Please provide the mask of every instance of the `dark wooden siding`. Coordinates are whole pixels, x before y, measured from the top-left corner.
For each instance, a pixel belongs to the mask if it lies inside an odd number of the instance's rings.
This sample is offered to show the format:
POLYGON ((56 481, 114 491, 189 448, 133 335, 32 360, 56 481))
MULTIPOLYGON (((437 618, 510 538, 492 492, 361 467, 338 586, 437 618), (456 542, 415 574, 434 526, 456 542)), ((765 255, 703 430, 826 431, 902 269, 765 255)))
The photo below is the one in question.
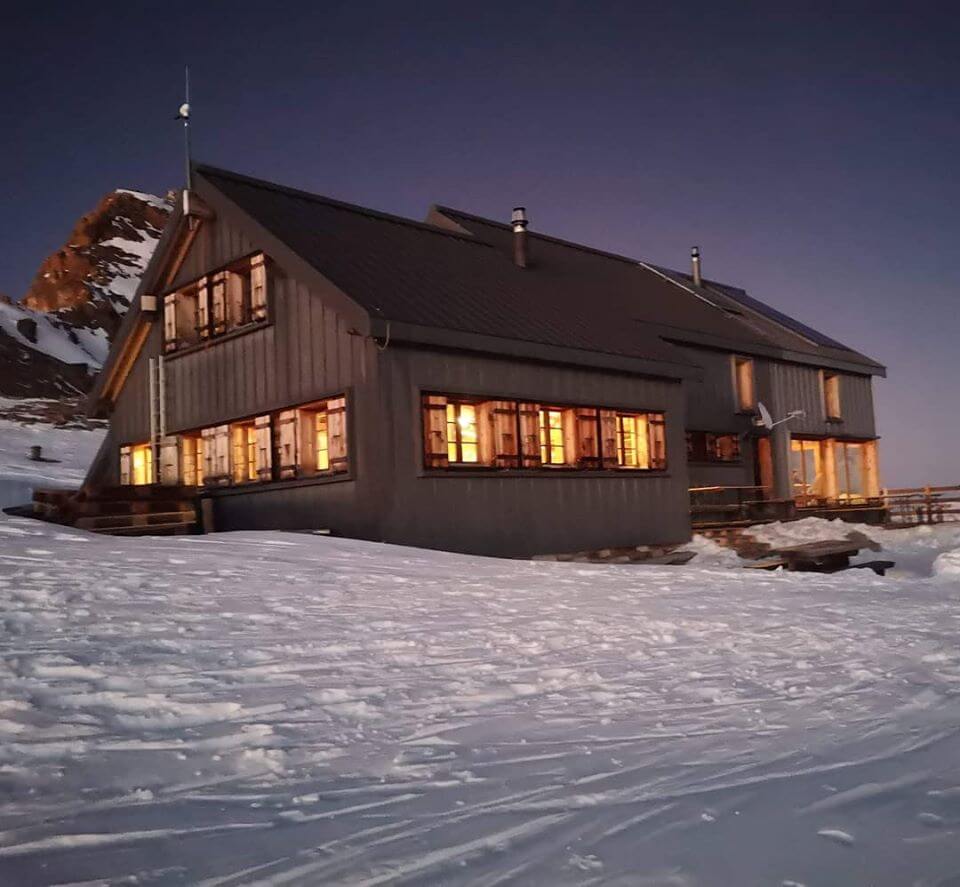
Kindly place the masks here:
POLYGON ((772 385, 771 402, 777 419, 791 410, 800 409, 805 411, 805 417, 787 423, 792 435, 805 434, 821 436, 871 438, 876 436, 871 377, 841 374, 841 407, 843 422, 826 422, 819 370, 812 367, 780 362, 771 364, 770 370, 772 385))
MULTIPOLYGON (((376 405, 375 382, 377 349, 372 341, 350 332, 351 327, 318 293, 277 266, 271 276, 269 325, 208 343, 207 347, 166 357, 167 429, 169 433, 188 431, 274 411, 339 393, 347 393, 351 471, 347 479, 302 485, 281 483, 213 491, 217 529, 270 528, 331 528, 344 533, 375 538, 377 515, 371 507, 376 472, 369 453, 376 438, 376 417, 369 414, 376 405)), ((157 320, 117 400, 110 422, 117 445, 149 439, 148 360, 162 354, 162 324, 157 320)), ((258 249, 258 244, 220 218, 198 236, 176 280, 179 286, 258 249)), ((111 477, 117 474, 116 463, 104 471, 111 477)))
POLYGON ((485 554, 515 556, 644 543, 685 541, 690 534, 684 449, 682 391, 679 384, 632 376, 471 355, 393 347, 380 356, 385 363, 383 397, 392 417, 383 434, 383 463, 392 478, 383 499, 383 539, 406 544, 485 554), (424 470, 419 395, 423 390, 448 393, 485 394, 567 404, 592 404, 666 412, 669 468, 664 474, 594 473, 587 475, 551 475, 545 472, 469 474, 424 470))

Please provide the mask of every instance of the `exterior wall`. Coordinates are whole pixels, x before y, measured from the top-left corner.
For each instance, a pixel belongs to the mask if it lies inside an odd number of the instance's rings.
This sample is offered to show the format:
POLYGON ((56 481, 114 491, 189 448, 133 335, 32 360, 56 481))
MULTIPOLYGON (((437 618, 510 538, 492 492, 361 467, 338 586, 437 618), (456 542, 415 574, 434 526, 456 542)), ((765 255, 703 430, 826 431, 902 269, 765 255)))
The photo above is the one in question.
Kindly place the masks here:
MULTIPOLYGON (((804 410, 805 416, 776 427, 772 434, 776 497, 787 498, 792 494, 789 473, 791 437, 798 436, 867 439, 876 437, 871 376, 840 373, 842 422, 826 421, 819 368, 756 357, 754 361, 756 395, 770 410, 776 420, 793 410, 804 410)), ((687 401, 687 428, 693 430, 741 433, 742 462, 727 465, 712 463, 692 463, 689 467, 691 486, 751 486, 756 484, 752 440, 760 433, 749 416, 738 414, 735 400, 730 353, 697 348, 683 347, 685 354, 704 370, 704 380, 685 382, 687 401)))
MULTIPOLYGON (((167 432, 173 434, 213 426, 343 393, 348 395, 348 442, 351 469, 347 475, 214 489, 208 493, 215 499, 214 518, 216 529, 269 528, 330 528, 346 534, 376 538, 376 516, 373 503, 374 464, 369 451, 377 429, 370 408, 376 404, 376 347, 371 341, 348 332, 348 324, 326 304, 322 296, 276 267, 270 281, 268 324, 212 340, 206 346, 165 356, 167 432)), ((113 451, 99 468, 95 483, 118 483, 118 446, 149 439, 148 359, 162 354, 162 324, 158 318, 119 395, 110 419, 113 451)), ((202 227, 174 283, 174 289, 261 247, 221 218, 202 227)))
POLYGON ((381 505, 383 511, 382 538, 390 542, 482 554, 514 556, 582 550, 610 546, 684 541, 690 537, 682 394, 680 383, 461 353, 392 347, 380 354, 385 363, 381 393, 385 416, 382 459, 393 480, 381 505), (420 395, 423 390, 451 394, 484 394, 558 404, 608 405, 641 410, 662 410, 666 414, 668 468, 664 473, 590 472, 551 475, 545 471, 425 470, 420 395))

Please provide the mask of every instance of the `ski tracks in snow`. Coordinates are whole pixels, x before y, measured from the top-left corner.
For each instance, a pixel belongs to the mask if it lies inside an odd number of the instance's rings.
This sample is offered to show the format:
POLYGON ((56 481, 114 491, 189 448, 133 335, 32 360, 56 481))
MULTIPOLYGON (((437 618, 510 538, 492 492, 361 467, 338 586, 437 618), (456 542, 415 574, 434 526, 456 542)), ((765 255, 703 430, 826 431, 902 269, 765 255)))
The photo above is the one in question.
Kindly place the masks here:
POLYGON ((134 877, 141 883, 270 884, 548 884, 889 883, 959 874, 960 779, 952 760, 960 722, 957 588, 949 583, 879 579, 860 571, 842 576, 754 575, 732 570, 507 562, 293 534, 243 533, 180 539, 125 540, 90 536, 5 517, 0 576, 4 655, 0 670, 0 883, 97 883, 134 877))

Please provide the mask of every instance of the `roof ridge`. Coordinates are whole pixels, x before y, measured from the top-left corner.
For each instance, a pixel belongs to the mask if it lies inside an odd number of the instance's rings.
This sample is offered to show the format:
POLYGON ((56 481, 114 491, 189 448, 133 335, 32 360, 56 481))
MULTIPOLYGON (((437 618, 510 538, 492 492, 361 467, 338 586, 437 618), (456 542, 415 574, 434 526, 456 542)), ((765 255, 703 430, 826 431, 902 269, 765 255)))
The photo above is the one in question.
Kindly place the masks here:
POLYGON ((207 175, 229 179, 266 190, 270 190, 290 196, 325 204, 340 209, 392 223, 405 225, 432 233, 451 237, 466 242, 487 247, 491 245, 469 234, 465 234, 413 219, 385 212, 301 189, 294 188, 274 182, 206 164, 197 163, 193 165, 193 170, 203 176, 207 175))
MULTIPOLYGON (((557 244, 593 254, 635 265, 641 264, 641 260, 628 256, 607 251, 584 244, 541 233, 528 229, 528 237, 533 237, 540 240, 557 244)), ((503 229, 510 230, 509 224, 439 204, 435 204, 435 209, 442 213, 450 213, 469 219, 503 229)))

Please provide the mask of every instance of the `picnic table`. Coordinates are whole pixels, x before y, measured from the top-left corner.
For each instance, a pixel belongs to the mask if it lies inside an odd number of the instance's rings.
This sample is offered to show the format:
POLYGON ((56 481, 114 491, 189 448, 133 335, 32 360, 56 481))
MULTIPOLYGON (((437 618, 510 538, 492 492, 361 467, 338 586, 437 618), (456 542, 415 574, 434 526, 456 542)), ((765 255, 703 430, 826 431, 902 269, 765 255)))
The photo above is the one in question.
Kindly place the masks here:
POLYGON ((747 568, 772 570, 783 567, 790 571, 832 573, 851 568, 870 568, 878 575, 885 575, 886 570, 895 566, 894 562, 883 560, 854 565, 850 563, 851 558, 859 554, 862 549, 872 547, 868 540, 847 540, 829 540, 807 543, 780 548, 770 552, 770 556, 751 564, 747 568))

